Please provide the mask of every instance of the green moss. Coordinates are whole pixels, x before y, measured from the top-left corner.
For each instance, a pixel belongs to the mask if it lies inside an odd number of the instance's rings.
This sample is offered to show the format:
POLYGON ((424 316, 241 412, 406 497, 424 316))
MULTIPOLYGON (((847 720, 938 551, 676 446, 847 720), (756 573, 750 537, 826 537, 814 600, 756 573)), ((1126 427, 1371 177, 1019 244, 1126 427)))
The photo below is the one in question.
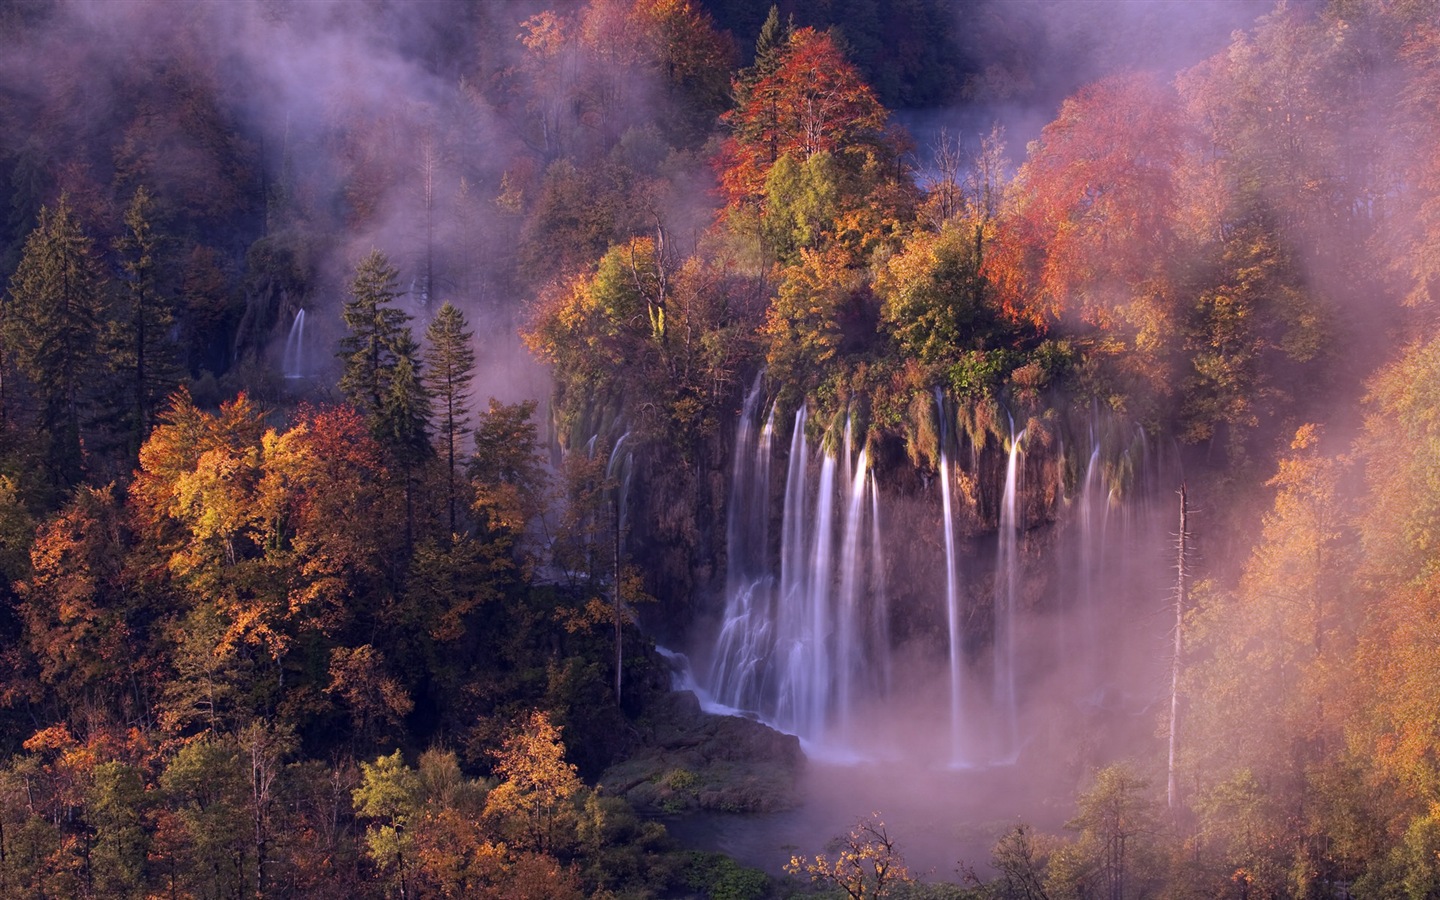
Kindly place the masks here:
POLYGON ((692 852, 684 872, 685 886, 700 892, 711 900, 760 900, 771 894, 771 879, 761 870, 743 866, 732 859, 717 853, 692 852))

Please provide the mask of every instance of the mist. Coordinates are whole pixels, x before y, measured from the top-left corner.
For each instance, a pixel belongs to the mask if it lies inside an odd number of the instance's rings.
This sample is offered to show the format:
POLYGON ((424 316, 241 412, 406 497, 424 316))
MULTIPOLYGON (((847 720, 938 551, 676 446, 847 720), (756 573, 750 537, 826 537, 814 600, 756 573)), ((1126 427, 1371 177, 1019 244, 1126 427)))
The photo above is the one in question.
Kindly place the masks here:
MULTIPOLYGON (((607 460, 586 526, 615 569, 583 577, 527 559, 525 587, 614 597, 614 629, 662 639, 688 661, 673 676, 715 713, 742 715, 799 738, 807 755, 804 807, 761 821, 708 814, 676 823, 677 834, 779 872, 778 845, 815 853, 869 811, 886 816, 920 872, 951 881, 1022 820, 1059 834, 1098 770, 1121 762, 1160 782, 1175 628, 1199 626, 1182 689, 1199 738, 1183 750, 1188 789, 1220 808, 1251 767, 1298 793, 1352 776, 1321 754, 1352 740, 1387 749, 1392 733, 1331 701, 1358 645, 1382 656, 1390 630, 1370 619, 1376 585, 1404 580, 1358 560, 1386 494, 1352 470, 1375 439, 1385 373, 1433 331, 1435 169, 1426 47, 1393 10, 1319 3, 1045 0, 931 5, 949 17, 944 101, 891 111, 914 144, 877 126, 797 164, 792 184, 761 171, 752 197, 723 199, 727 143, 749 138, 727 113, 748 88, 732 78, 757 35, 716 32, 702 16, 672 44, 633 30, 632 5, 304 0, 68 0, 9 5, 0 14, 0 155, 8 181, 5 261, 11 269, 41 208, 66 195, 103 248, 117 243, 126 202, 142 184, 157 194, 189 385, 203 405, 249 390, 279 408, 336 401, 343 308, 357 262, 373 249, 387 254, 417 337, 447 301, 466 314, 479 363, 469 403, 533 401, 547 459, 607 460), (948 173, 934 158, 942 134, 972 157, 996 124, 1007 147, 995 199, 936 212, 948 173), (1181 485, 1199 502, 1190 560, 1175 559, 1181 485), (1204 584, 1187 619, 1174 613, 1187 564, 1204 584), (633 622, 620 597, 622 558, 636 570, 633 622)), ((1389 841, 1420 811, 1365 808, 1389 841)), ((826 4, 786 3, 821 45, 826 4)), ((1326 879, 1346 885, 1361 865, 1327 859, 1326 879)), ((870 37, 876 71, 902 52, 870 37)))

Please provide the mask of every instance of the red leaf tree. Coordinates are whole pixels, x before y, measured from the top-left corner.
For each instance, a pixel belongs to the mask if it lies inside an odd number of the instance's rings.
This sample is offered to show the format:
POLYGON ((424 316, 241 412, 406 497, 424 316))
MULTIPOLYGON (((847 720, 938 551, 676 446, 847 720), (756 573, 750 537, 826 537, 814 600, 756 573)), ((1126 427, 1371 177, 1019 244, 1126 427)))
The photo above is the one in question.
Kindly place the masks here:
POLYGON ((787 153, 801 162, 825 151, 858 167, 868 158, 894 158, 896 141, 886 130, 887 112, 829 35, 807 27, 792 33, 777 65, 745 90, 736 89, 747 101, 721 118, 732 128, 732 135, 723 143, 718 161, 722 193, 729 205, 736 206, 763 199, 766 179, 773 165, 787 153))

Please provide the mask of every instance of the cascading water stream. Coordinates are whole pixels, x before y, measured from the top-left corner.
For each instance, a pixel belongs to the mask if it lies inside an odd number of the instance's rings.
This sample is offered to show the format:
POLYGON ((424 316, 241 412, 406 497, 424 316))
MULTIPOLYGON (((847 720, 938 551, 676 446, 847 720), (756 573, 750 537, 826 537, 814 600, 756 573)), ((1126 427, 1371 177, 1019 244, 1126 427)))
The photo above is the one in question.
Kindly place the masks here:
POLYGON ((944 545, 945 552, 947 636, 949 672, 949 711, 952 764, 963 765, 963 674, 964 666, 960 603, 949 461, 946 452, 942 449, 940 467, 944 545))
POLYGON ((1101 440, 1104 429, 1092 424, 1076 503, 1053 508, 1060 521, 1042 546, 1053 551, 1054 568, 1022 566, 1025 456, 1049 447, 1064 460, 1063 442, 1039 443, 1022 429, 1014 433, 996 460, 994 443, 956 441, 944 394, 935 394, 942 432, 938 456, 939 496, 916 493, 879 497, 874 457, 846 424, 835 447, 817 451, 807 436, 810 412, 802 407, 793 418, 785 468, 776 468, 779 412, 765 408, 759 381, 748 395, 737 431, 726 535, 729 548, 724 612, 711 645, 705 701, 712 709, 746 712, 802 738, 808 752, 849 760, 910 754, 947 768, 1013 763, 1036 736, 1023 728, 1028 698, 1071 703, 1091 716, 1145 708, 1144 690, 1129 687, 1148 659, 1135 637, 1144 627, 1133 607, 1162 592, 1168 574, 1149 545, 1158 533, 1148 501, 1135 499, 1162 475, 1137 473, 1147 450, 1139 439, 1101 440), (975 584, 991 584, 992 626, 987 646, 967 630, 965 583, 973 565, 975 584), (987 529, 963 503, 973 490, 986 496, 985 472, 995 473, 994 549, 985 561, 975 561, 987 529), (939 540, 916 540, 912 523, 934 519, 936 505, 942 518, 939 540), (1064 696, 1038 688, 1047 678, 1075 687, 1064 696), (1032 648, 1030 640, 1059 633, 1056 642, 1032 648))
POLYGON ((839 594, 836 652, 836 690, 837 712, 841 740, 848 744, 851 734, 851 714, 855 697, 854 683, 856 667, 865 663, 863 635, 858 630, 864 560, 861 543, 865 536, 863 525, 868 467, 866 450, 861 449, 850 484, 844 525, 839 594))
POLYGON ((804 406, 798 411, 791 442, 782 524, 780 583, 776 614, 777 629, 775 655, 779 667, 775 718, 782 728, 799 734, 798 728, 810 684, 806 678, 808 667, 805 663, 810 624, 807 606, 806 504, 807 446, 804 426, 807 414, 804 406))
POLYGON ((880 519, 878 492, 874 477, 867 479, 871 510, 870 571, 871 575, 870 594, 872 603, 870 625, 874 645, 877 649, 874 657, 878 660, 877 689, 881 697, 889 697, 892 686, 892 663, 890 651, 890 615, 880 519))
POLYGON ((942 504, 943 541, 945 556, 945 578, 949 682, 949 716, 951 764, 958 767, 965 764, 963 745, 964 735, 963 685, 964 664, 962 624, 959 593, 957 551, 954 523, 950 463, 948 453, 947 419, 941 392, 937 388, 936 395, 938 415, 941 423, 940 448, 940 473, 942 504))
POLYGON ((606 478, 615 484, 617 493, 615 500, 615 525, 618 531, 617 541, 623 541, 627 522, 628 498, 633 470, 633 453, 625 446, 632 434, 627 430, 616 442, 607 461, 606 470, 606 478))
POLYGON ((831 637, 833 625, 833 511, 837 458, 827 452, 823 457, 812 523, 813 527, 812 547, 804 589, 804 618, 808 624, 799 645, 806 648, 803 677, 794 685, 797 689, 795 707, 800 716, 794 722, 796 734, 819 736, 824 733, 832 690, 831 637))
POLYGON ((745 402, 734 449, 727 532, 727 602, 709 682, 713 695, 735 709, 760 709, 765 665, 773 651, 771 595, 774 588, 766 558, 769 529, 770 462, 774 424, 773 407, 757 438, 754 434, 763 392, 763 376, 758 376, 745 402))
POLYGON ((306 314, 304 308, 297 310, 288 335, 282 359, 282 374, 285 379, 298 379, 306 377, 307 373, 304 351, 304 337, 306 314))
POLYGON ((1087 677, 1081 688, 1088 688, 1096 677, 1096 661, 1098 642, 1099 615, 1096 584, 1099 562, 1096 558, 1096 506, 1100 483, 1100 445, 1092 433, 1092 448, 1082 485, 1078 510, 1079 538, 1077 544, 1076 570, 1080 573, 1080 597, 1082 621, 1082 643, 1080 648, 1087 677))
POLYGON ((1018 535, 1020 524, 1018 520, 1019 466, 1020 447, 1026 435, 1024 429, 1011 439, 1001 508, 1000 512, 994 606, 994 707, 998 721, 997 737, 999 741, 997 762, 1011 760, 1018 749, 1018 725, 1017 721, 1015 616, 1019 577, 1018 564, 1018 535))

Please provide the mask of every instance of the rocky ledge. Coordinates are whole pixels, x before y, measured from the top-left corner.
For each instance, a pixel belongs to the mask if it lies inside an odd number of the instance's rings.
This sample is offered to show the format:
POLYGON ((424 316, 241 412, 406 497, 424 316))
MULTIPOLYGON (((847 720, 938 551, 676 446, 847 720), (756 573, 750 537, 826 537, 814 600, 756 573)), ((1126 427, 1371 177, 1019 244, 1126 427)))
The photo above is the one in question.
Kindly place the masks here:
POLYGON ((676 690, 658 701, 640 723, 641 744, 630 758, 606 770, 599 783, 607 793, 626 799, 639 810, 654 813, 678 813, 696 810, 732 812, 772 812, 795 807, 799 801, 797 782, 805 761, 798 739, 749 718, 704 713, 694 693, 676 690))

